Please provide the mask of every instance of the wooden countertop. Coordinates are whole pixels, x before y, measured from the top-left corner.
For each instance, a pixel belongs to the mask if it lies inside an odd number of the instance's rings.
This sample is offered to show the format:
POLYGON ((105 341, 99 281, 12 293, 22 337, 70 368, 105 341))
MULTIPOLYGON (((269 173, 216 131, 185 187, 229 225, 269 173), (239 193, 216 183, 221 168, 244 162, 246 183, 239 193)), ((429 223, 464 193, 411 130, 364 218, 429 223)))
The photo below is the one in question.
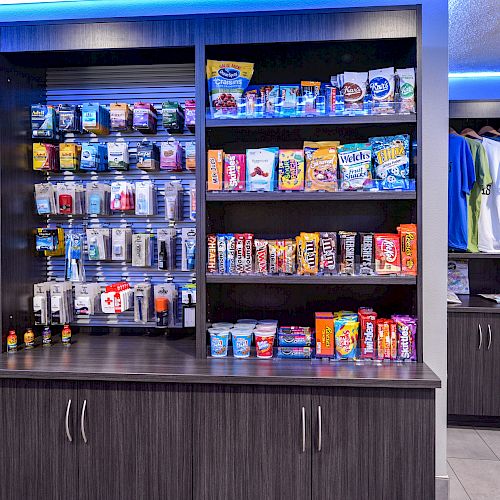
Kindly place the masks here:
POLYGON ((381 366, 348 362, 328 362, 317 360, 268 360, 227 358, 223 359, 196 359, 194 355, 194 339, 169 340, 164 337, 147 337, 79 334, 74 336, 74 345, 64 348, 60 341, 49 348, 38 346, 32 350, 0 355, 0 378, 91 380, 151 382, 170 382, 196 384, 200 383, 270 385, 328 386, 415 388, 436 388, 442 386, 439 379, 426 364, 411 363, 405 364, 390 363, 381 366))

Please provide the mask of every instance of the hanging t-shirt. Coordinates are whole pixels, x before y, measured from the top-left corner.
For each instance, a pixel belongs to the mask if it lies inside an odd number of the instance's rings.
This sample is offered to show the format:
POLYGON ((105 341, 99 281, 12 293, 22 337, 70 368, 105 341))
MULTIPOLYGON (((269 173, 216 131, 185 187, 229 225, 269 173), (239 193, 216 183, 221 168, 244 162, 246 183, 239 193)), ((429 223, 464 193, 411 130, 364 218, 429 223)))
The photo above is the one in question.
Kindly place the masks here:
POLYGON ((490 170, 492 182, 482 190, 481 203, 481 208, 479 220, 479 228, 478 247, 481 252, 487 252, 500 253, 500 154, 500 142, 494 140, 489 138, 483 138, 482 144, 487 154, 490 170))
POLYGON ((467 251, 468 237, 467 196, 473 187, 475 180, 475 175, 474 164, 470 149, 465 139, 455 134, 449 134, 449 164, 448 187, 448 244, 450 249, 462 251, 467 251))
POLYGON ((492 183, 486 151, 480 141, 466 137, 466 141, 470 148, 474 163, 476 180, 468 198, 468 243, 467 250, 470 252, 479 252, 478 245, 478 236, 479 220, 481 204, 481 194, 482 190, 492 183))

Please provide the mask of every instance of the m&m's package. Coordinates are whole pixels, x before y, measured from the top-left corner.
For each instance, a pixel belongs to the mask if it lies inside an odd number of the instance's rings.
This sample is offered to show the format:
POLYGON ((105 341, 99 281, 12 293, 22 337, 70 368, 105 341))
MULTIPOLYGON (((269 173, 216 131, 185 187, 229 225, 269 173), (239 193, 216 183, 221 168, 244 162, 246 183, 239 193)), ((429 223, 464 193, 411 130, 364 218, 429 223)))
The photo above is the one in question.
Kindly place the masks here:
POLYGON ((302 191, 304 188, 304 154, 302 150, 296 150, 288 149, 279 151, 279 160, 278 169, 279 173, 278 180, 278 184, 279 190, 297 190, 302 191))
POLYGON ((319 233, 301 233, 300 237, 301 239, 301 268, 302 274, 317 274, 319 270, 319 233))
POLYGON ((401 256, 401 273, 405 275, 411 275, 416 276, 417 272, 417 228, 416 224, 402 224, 397 229, 400 236, 401 256))
POLYGON ((359 325, 359 321, 357 321, 357 315, 352 315, 339 316, 334 319, 335 336, 335 348, 338 359, 356 359, 356 353, 359 325))
POLYGON ((251 149, 246 149, 246 191, 274 191, 275 182, 276 160, 278 156, 279 148, 275 147, 269 147, 271 148, 251 149))
POLYGON ((324 232, 320 233, 319 246, 320 255, 319 256, 319 270, 326 274, 332 274, 336 272, 336 265, 337 243, 337 236, 336 232, 324 232))
POLYGON ((304 153, 306 164, 306 170, 305 191, 321 191, 334 192, 338 190, 337 169, 337 153, 338 141, 332 141, 331 145, 327 146, 323 146, 321 142, 317 145, 313 142, 311 146, 304 144, 304 153))
POLYGON ((375 270, 377 274, 399 274, 401 270, 400 242, 399 235, 395 234, 382 233, 374 234, 375 246, 375 270))
POLYGON ((359 190, 370 187, 372 177, 371 170, 371 164, 372 148, 370 143, 355 143, 343 145, 338 148, 338 157, 340 173, 340 189, 344 191, 359 190))
POLYGON ((401 135, 382 137, 373 137, 369 139, 372 148, 373 168, 374 177, 378 180, 379 189, 395 190, 393 189, 409 189, 409 135, 403 134, 401 135))
POLYGON ((245 154, 225 154, 224 159, 224 189, 231 191, 245 191, 246 158, 245 154))

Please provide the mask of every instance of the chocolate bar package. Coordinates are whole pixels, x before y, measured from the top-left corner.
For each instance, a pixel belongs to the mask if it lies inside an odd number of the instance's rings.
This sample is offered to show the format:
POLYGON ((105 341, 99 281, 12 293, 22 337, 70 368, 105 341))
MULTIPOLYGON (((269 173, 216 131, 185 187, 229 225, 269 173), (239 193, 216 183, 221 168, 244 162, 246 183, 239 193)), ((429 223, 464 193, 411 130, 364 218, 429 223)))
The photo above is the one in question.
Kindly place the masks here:
POLYGON ((226 251, 226 235, 222 234, 218 234, 216 237, 217 253, 217 262, 216 271, 220 274, 226 274, 226 260, 227 256, 226 251))
POLYGON ((340 246, 340 250, 339 273, 346 275, 355 275, 355 254, 356 232, 339 231, 340 246))
POLYGON ((360 275, 371 275, 375 274, 374 244, 374 240, 373 233, 360 233, 361 256, 360 269, 360 275))
POLYGON ((319 268, 320 272, 327 274, 332 274, 336 272, 337 242, 337 236, 336 232, 324 232, 320 233, 319 248, 320 246, 319 264, 319 268))
POLYGON ((226 256, 225 269, 228 274, 235 274, 235 262, 236 242, 235 235, 230 233, 225 235, 226 243, 226 256))
POLYGON ((268 241, 261 239, 254 239, 255 255, 255 272, 259 274, 268 274, 268 241))
POLYGON ((376 353, 377 313, 365 311, 359 311, 360 329, 360 359, 375 359, 376 353))
POLYGON ((217 236, 214 234, 208 234, 207 237, 207 271, 210 273, 216 273, 218 270, 217 261, 218 263, 217 256, 217 236))

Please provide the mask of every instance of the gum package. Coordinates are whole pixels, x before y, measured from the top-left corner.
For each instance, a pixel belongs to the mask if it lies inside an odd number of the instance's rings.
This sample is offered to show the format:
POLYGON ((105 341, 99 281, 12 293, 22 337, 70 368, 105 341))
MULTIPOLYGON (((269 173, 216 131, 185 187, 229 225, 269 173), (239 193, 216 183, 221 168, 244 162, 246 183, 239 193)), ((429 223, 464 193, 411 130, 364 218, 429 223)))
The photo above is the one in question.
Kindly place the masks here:
POLYGON ((405 190, 409 189, 409 135, 404 134, 400 135, 383 137, 374 137, 369 139, 372 148, 373 170, 373 174, 376 179, 380 189, 389 190, 400 189, 405 190))

